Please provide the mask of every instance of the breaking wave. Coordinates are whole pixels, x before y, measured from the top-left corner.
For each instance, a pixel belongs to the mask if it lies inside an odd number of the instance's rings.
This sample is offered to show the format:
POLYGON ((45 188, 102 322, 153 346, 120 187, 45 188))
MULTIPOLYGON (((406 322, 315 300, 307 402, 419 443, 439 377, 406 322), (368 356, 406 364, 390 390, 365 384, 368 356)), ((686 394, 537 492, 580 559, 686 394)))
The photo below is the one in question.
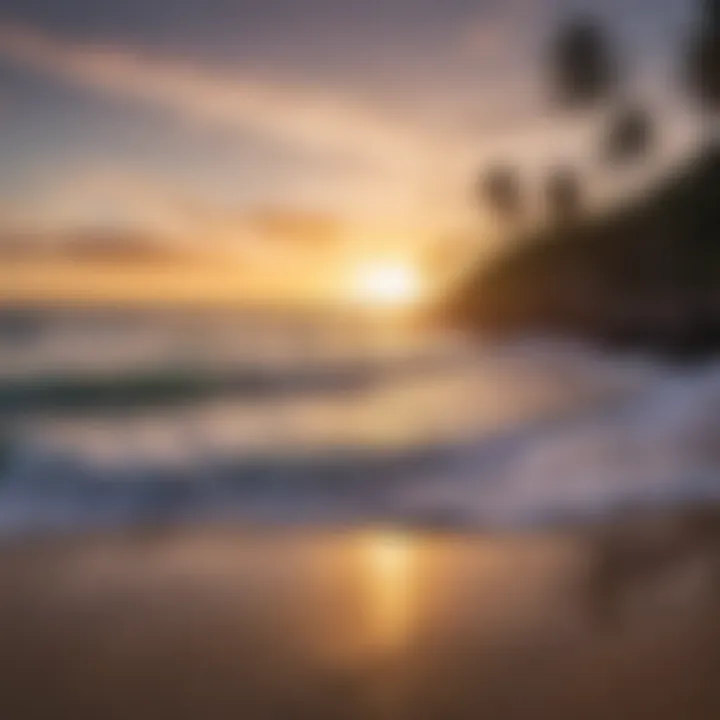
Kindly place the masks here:
MULTIPOLYGON (((47 367, 18 377, 19 360, 0 380, 0 527, 5 532, 143 522, 186 522, 233 519, 277 523, 414 523, 469 527, 514 526, 562 521, 580 521, 633 507, 655 507, 720 499, 720 364, 679 368, 640 358, 620 358, 578 346, 538 341, 504 346, 456 344, 412 350, 372 359, 348 357, 276 364, 229 361, 192 365, 192 374, 137 363, 109 373, 81 372, 47 375, 47 367)), ((217 348, 228 331, 221 327, 217 348)), ((124 343, 116 327, 113 341, 124 343)))

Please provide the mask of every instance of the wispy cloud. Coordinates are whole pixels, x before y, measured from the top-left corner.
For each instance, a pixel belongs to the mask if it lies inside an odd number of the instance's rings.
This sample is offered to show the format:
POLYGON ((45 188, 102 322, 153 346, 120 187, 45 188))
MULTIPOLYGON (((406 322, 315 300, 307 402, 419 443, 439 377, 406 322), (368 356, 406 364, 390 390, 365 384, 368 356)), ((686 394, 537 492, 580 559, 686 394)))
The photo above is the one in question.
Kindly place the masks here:
POLYGON ((334 93, 327 94, 306 88, 276 86, 256 82, 234 73, 223 74, 192 63, 158 57, 123 46, 70 41, 31 27, 0 21, 0 55, 23 67, 123 100, 160 109, 184 121, 208 127, 220 127, 246 135, 250 133, 290 150, 387 166, 407 164, 432 141, 377 108, 366 107, 334 93))

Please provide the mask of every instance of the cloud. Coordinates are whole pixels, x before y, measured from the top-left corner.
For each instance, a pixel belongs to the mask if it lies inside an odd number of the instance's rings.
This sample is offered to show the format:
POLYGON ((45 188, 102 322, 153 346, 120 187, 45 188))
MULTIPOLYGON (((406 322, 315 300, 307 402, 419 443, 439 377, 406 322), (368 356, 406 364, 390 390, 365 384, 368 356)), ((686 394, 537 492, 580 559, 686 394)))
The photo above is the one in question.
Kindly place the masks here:
POLYGON ((146 255, 149 259, 194 256, 255 260, 277 255, 278 251, 318 256, 341 253, 349 234, 348 219, 329 210, 314 209, 280 200, 271 204, 266 201, 249 204, 223 201, 181 184, 175 178, 104 164, 70 169, 34 196, 34 205, 43 207, 42 219, 31 207, 24 213, 6 213, 0 204, 0 255, 19 255, 34 248, 29 240, 40 241, 37 249, 71 253, 74 257, 111 256, 130 258, 146 255))
MULTIPOLYGON (((247 141, 248 133, 285 151, 303 153, 308 161, 282 172, 278 182, 297 206, 306 198, 310 206, 331 202, 336 212, 349 212, 360 218, 397 216, 413 225, 441 224, 465 203, 468 180, 486 155, 494 156, 500 147, 523 148, 531 140, 534 108, 518 110, 518 96, 524 104, 528 94, 515 88, 516 76, 503 73, 501 84, 487 78, 480 87, 470 86, 468 92, 483 109, 477 120, 473 108, 459 107, 463 122, 431 124, 420 112, 401 117, 382 105, 365 104, 344 93, 255 81, 237 73, 224 73, 187 61, 161 57, 126 46, 73 41, 27 26, 0 22, 0 56, 28 69, 118 100, 159 110, 176 119, 211 132, 219 129, 237 133, 238 140, 247 141), (327 165, 311 161, 341 160, 329 175, 327 165)), ((508 40, 513 18, 531 16, 524 4, 531 0, 508 0, 508 6, 483 17, 464 29, 468 45, 503 29, 504 45, 514 49, 516 44, 508 40)))
POLYGON ((155 57, 127 47, 68 41, 31 27, 0 21, 0 55, 23 67, 123 100, 162 110, 183 121, 210 128, 222 128, 246 135, 250 133, 290 150, 375 164, 405 166, 432 141, 379 110, 350 102, 347 97, 303 88, 277 86, 255 82, 236 74, 223 74, 186 62, 155 57))

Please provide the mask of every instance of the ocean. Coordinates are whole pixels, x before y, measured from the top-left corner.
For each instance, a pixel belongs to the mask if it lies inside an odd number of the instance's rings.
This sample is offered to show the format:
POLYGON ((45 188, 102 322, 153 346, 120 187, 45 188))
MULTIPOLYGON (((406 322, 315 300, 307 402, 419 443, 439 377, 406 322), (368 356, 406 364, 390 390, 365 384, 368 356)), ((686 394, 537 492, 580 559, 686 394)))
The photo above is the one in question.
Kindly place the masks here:
POLYGON ((0 532, 8 534, 146 523, 234 522, 312 526, 405 524, 479 529, 584 522, 632 509, 665 507, 720 499, 720 363, 683 366, 641 355, 615 354, 579 344, 539 338, 500 344, 462 335, 366 317, 253 311, 37 309, 4 312, 0 318, 0 532))

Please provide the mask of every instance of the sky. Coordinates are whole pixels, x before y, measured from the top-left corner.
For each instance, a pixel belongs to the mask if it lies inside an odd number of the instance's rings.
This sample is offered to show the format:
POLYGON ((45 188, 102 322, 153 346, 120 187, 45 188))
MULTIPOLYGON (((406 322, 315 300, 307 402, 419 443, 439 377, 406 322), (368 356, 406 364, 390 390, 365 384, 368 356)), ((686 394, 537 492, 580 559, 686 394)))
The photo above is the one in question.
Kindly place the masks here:
POLYGON ((633 68, 633 81, 651 101, 677 113, 674 52, 690 25, 692 2, 680 0, 367 0, 127 0, 0 0, 0 228, 37 228, 64 241, 80 228, 114 228, 194 249, 235 253, 246 260, 266 253, 269 240, 274 263, 282 253, 311 263, 341 246, 368 252, 402 252, 454 231, 470 214, 469 188, 477 168, 508 158, 522 163, 531 178, 547 163, 574 158, 585 138, 581 127, 566 124, 549 108, 542 61, 550 32, 563 15, 582 8, 604 20, 633 68))

